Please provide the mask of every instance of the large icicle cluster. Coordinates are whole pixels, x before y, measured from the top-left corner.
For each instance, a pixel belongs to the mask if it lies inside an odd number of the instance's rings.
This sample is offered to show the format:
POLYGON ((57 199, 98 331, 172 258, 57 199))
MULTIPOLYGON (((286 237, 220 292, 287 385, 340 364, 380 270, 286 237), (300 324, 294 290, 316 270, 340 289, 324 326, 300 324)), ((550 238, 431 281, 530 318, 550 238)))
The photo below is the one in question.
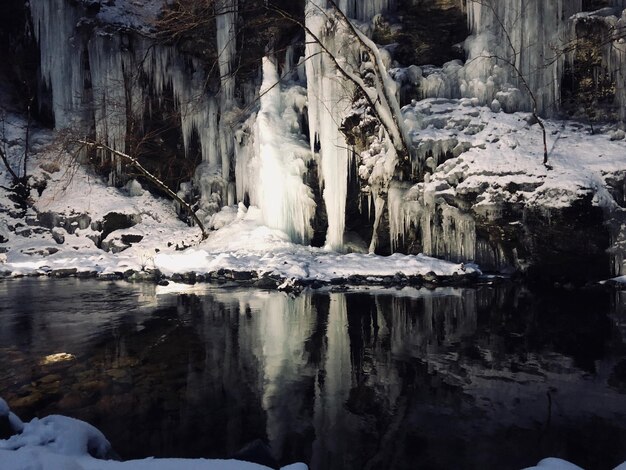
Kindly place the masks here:
POLYGON ((84 89, 85 73, 82 62, 83 48, 82 42, 75 29, 79 16, 75 10, 67 7, 65 0, 40 0, 29 2, 33 19, 35 37, 39 43, 41 52, 41 72, 44 83, 51 90, 53 99, 52 105, 57 127, 65 127, 71 125, 74 120, 83 118, 82 110, 85 103, 84 89))
MULTIPOLYGON (((225 181, 230 181, 231 165, 234 151, 233 134, 227 115, 231 113, 236 108, 235 95, 235 77, 233 71, 233 65, 236 59, 237 47, 237 32, 236 28, 238 0, 219 0, 216 4, 216 14, 218 62, 221 82, 220 97, 220 105, 221 115, 225 122, 219 129, 220 136, 219 140, 220 145, 222 176, 225 181)), ((231 205, 235 203, 235 193, 234 184, 229 184, 227 198, 223 202, 231 205)))
POLYGON ((468 0, 467 5, 468 24, 471 34, 465 45, 468 59, 464 65, 457 61, 451 62, 433 73, 425 73, 421 81, 422 95, 426 97, 439 97, 456 98, 463 97, 478 98, 481 104, 491 104, 495 99, 507 111, 531 109, 533 105, 527 86, 536 98, 538 112, 549 115, 558 109, 561 93, 561 82, 564 70, 565 58, 564 49, 567 41, 568 19, 582 9, 582 0, 468 0))
POLYGON ((312 154, 302 132, 299 122, 306 103, 306 91, 298 85, 290 84, 284 87, 280 86, 277 68, 271 59, 263 58, 263 81, 260 92, 260 109, 257 116, 247 126, 252 129, 252 135, 238 137, 242 142, 236 147, 237 167, 236 172, 239 195, 249 194, 251 204, 258 206, 261 210, 264 223, 269 227, 283 231, 295 242, 308 243, 312 236, 311 220, 314 216, 316 206, 311 189, 302 181, 312 154))
MULTIPOLYGON (((601 68, 605 70, 597 70, 601 67, 595 67, 593 79, 595 87, 600 88, 599 82, 605 73, 614 85, 615 103, 621 120, 626 122, 626 0, 612 0, 613 7, 605 8, 591 12, 582 12, 573 16, 570 20, 569 34, 568 41, 572 46, 567 54, 567 62, 575 69, 580 66, 576 61, 579 51, 585 57, 601 55, 602 60, 601 68), (589 31, 596 35, 590 44, 589 31), (598 48, 592 52, 587 49, 598 48)), ((584 63, 581 67, 589 67, 584 63)))
MULTIPOLYGON (((347 114, 352 104, 353 87, 340 75, 328 54, 323 53, 322 45, 316 42, 315 38, 307 37, 306 53, 306 69, 311 149, 314 153, 318 144, 321 157, 321 176, 324 189, 323 196, 328 216, 328 228, 326 240, 326 246, 331 249, 342 249, 343 239, 345 227, 345 212, 348 183, 348 167, 351 151, 340 129, 343 119, 347 114)), ((346 61, 350 61, 350 52, 354 50, 347 37, 337 34, 334 30, 338 23, 331 24, 333 17, 327 17, 324 10, 325 0, 307 1, 306 12, 306 26, 330 53, 346 61)))
POLYGON ((335 0, 337 5, 348 17, 356 19, 360 21, 370 21, 376 16, 391 10, 395 7, 396 0, 335 0))
POLYGON ((187 60, 173 48, 121 32, 109 33, 96 30, 89 36, 82 37, 77 28, 81 15, 80 9, 63 0, 40 0, 31 3, 31 12, 40 49, 43 80, 51 91, 56 126, 61 128, 76 125, 84 129, 92 122, 94 126, 96 139, 120 151, 126 151, 130 116, 139 126, 144 116, 150 114, 147 97, 149 93, 162 100, 172 96, 179 112, 185 152, 189 150, 193 137, 197 135, 203 161, 196 174, 196 181, 201 190, 203 207, 211 212, 218 209, 226 202, 235 203, 234 185, 229 185, 233 155, 233 136, 227 117, 236 107, 232 66, 236 51, 235 12, 236 0, 223 1, 229 13, 217 16, 217 42, 221 50, 219 62, 221 85, 219 100, 207 91, 207 78, 200 64, 192 59, 187 60), (144 76, 150 84, 148 88, 140 86, 144 76))

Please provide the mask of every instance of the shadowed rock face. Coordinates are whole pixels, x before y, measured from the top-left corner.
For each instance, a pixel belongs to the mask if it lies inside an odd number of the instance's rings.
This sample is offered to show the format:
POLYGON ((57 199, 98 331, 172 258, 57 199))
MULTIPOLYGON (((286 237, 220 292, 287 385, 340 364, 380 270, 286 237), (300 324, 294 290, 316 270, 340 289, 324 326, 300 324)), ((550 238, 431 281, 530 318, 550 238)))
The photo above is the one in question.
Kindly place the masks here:
POLYGON ((464 54, 461 46, 468 34, 466 17, 459 0, 405 0, 400 2, 398 10, 401 20, 402 30, 394 39, 399 44, 395 51, 395 56, 399 62, 406 65, 413 64, 428 64, 441 65, 448 61, 456 59, 463 59, 464 54))

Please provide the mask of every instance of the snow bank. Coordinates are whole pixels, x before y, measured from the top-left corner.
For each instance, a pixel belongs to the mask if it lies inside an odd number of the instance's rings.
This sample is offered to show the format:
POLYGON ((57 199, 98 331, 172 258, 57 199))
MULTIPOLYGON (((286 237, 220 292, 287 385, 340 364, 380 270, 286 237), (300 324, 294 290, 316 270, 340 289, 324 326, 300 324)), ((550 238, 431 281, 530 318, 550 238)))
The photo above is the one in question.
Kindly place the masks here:
POLYGON ((561 459, 555 458, 547 458, 540 461, 537 465, 533 467, 529 467, 523 470, 583 470, 582 468, 567 461, 561 459))
POLYGON ((157 254, 154 259, 154 266, 168 276, 182 272, 208 273, 222 269, 236 271, 256 271, 257 275, 270 274, 285 279, 317 280, 328 282, 335 278, 346 278, 352 275, 367 277, 392 276, 400 272, 406 275, 424 275, 432 271, 439 276, 465 275, 479 272, 475 267, 451 263, 421 255, 414 256, 397 254, 387 257, 383 257, 371 254, 361 254, 353 253, 345 255, 319 248, 292 244, 284 232, 270 229, 260 223, 260 212, 252 206, 246 216, 210 235, 207 241, 195 248, 191 248, 183 252, 157 254))

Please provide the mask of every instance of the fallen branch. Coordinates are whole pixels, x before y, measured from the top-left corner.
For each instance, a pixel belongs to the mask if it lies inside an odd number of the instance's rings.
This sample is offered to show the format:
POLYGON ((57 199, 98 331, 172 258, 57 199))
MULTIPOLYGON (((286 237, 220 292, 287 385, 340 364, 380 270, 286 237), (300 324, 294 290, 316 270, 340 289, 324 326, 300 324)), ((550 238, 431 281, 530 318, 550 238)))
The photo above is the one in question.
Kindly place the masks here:
POLYGON ((186 209, 200 229, 202 234, 202 240, 205 240, 209 236, 203 224, 196 214, 191 206, 173 191, 163 182, 151 173, 135 158, 127 154, 114 149, 105 144, 84 140, 79 140, 76 142, 88 147, 107 151, 119 157, 139 171, 141 175, 164 191, 166 194, 186 209))

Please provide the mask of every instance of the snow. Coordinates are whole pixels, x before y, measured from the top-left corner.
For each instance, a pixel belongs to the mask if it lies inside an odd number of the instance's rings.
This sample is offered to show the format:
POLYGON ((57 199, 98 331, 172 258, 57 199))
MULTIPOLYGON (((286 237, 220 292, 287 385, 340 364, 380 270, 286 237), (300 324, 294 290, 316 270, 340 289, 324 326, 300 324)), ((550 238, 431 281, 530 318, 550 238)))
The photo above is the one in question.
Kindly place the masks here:
POLYGON ((329 281, 335 278, 346 278, 352 275, 371 276, 375 277, 392 276, 399 272, 409 275, 424 274, 432 271, 438 275, 447 276, 470 273, 476 271, 473 267, 450 263, 421 255, 413 256, 395 254, 389 257, 353 253, 344 255, 326 250, 291 243, 285 233, 278 230, 273 230, 260 223, 261 215, 257 208, 251 207, 245 217, 235 221, 209 236, 208 240, 198 246, 179 253, 160 253, 154 257, 154 266, 168 276, 178 272, 209 272, 224 269, 236 271, 255 271, 259 274, 267 273, 286 279, 301 279, 329 281))
MULTIPOLYGON (((450 256, 457 259, 475 259, 475 235, 474 220, 467 214, 441 200, 469 194, 477 195, 473 211, 479 215, 497 209, 499 202, 523 203, 527 208, 542 210, 567 207, 584 196, 591 196, 593 204, 614 215, 622 214, 623 210, 611 195, 608 180, 621 175, 626 167, 626 142, 612 139, 612 129, 607 127, 602 133, 592 134, 581 123, 546 120, 550 170, 542 164, 543 144, 539 125, 529 125, 529 115, 525 113, 508 114, 475 105, 472 100, 426 99, 405 107, 403 114, 418 155, 413 161, 416 175, 420 170, 419 162, 424 161, 428 171, 423 182, 412 186, 405 183, 393 183, 389 190, 389 216, 392 242, 396 245, 412 228, 412 224, 421 226, 424 253, 433 256, 450 256), (442 208, 442 230, 430 223, 436 202, 442 208)), ((367 168, 363 173, 376 172, 367 168)))
POLYGON ((555 458, 547 458, 540 461, 537 465, 533 467, 529 467, 523 470, 582 470, 582 468, 569 462, 561 459, 555 458))

